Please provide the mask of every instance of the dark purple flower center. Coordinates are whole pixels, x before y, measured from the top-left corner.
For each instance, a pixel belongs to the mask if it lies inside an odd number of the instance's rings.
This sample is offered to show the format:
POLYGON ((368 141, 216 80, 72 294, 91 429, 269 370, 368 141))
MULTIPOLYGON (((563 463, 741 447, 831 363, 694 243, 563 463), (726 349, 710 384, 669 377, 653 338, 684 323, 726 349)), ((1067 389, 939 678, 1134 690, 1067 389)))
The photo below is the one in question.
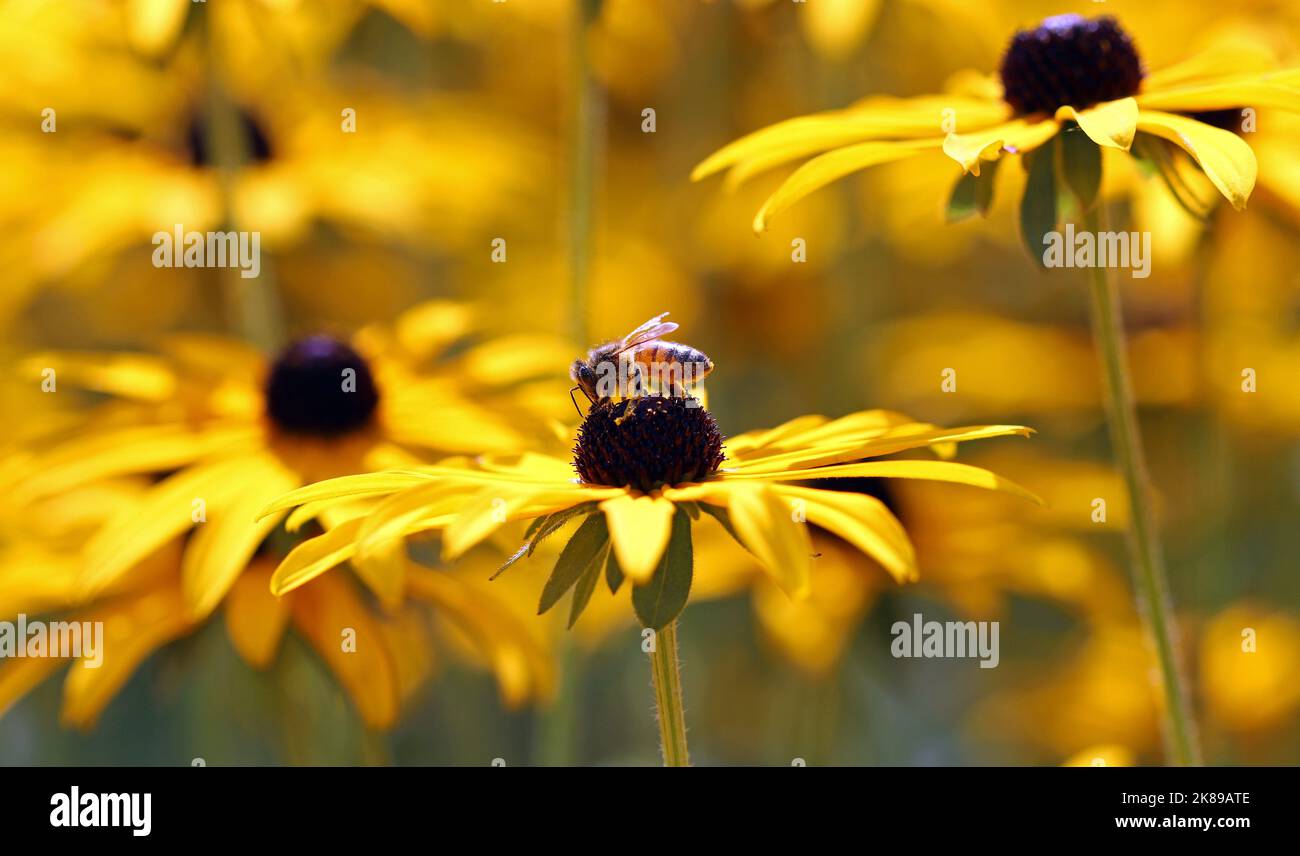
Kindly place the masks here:
POLYGON ((330 336, 314 335, 293 342, 280 355, 271 367, 265 390, 267 413, 276 426, 288 433, 333 438, 361 428, 370 422, 378 403, 378 393, 370 368, 364 359, 348 345, 330 336))
POLYGON ((699 481, 718 469, 723 459, 723 437, 713 416, 695 400, 680 396, 642 396, 615 402, 605 398, 592 405, 579 429, 577 443, 574 449, 574 466, 583 483, 650 491, 663 486, 699 481))
POLYGON ((1138 92, 1143 75, 1141 60, 1131 39, 1113 17, 1089 19, 1073 13, 1048 17, 1035 29, 1016 32, 1003 57, 1000 72, 1006 102, 1019 114, 1054 113, 1059 107, 1068 105, 1081 109, 1098 103, 1131 96, 1138 92))

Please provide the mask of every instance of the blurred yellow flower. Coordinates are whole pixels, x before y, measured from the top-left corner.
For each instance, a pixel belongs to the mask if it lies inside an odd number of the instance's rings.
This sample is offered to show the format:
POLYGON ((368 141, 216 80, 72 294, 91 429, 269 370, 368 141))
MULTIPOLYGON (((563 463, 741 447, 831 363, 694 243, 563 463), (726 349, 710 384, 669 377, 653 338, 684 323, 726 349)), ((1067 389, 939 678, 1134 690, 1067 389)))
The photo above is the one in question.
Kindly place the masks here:
POLYGON ((1123 767, 1134 766, 1136 762, 1133 754, 1126 746, 1115 744, 1104 744, 1089 747, 1081 751, 1062 762, 1061 766, 1070 767, 1123 767))
POLYGON ((1144 653, 1148 644, 1138 626, 1131 619, 1123 622, 1101 622, 1091 627, 1088 635, 1064 661, 1051 664, 1051 672, 1036 681, 1002 692, 980 703, 974 718, 981 731, 990 734, 1013 735, 1059 758, 1076 752, 1081 745, 1119 744, 1139 753, 1160 746, 1158 718, 1162 698, 1144 653))
POLYGON ((1209 715, 1218 723, 1234 732, 1252 733, 1293 723, 1300 704, 1300 621, 1284 612, 1256 603, 1238 603, 1214 616, 1203 631, 1199 648, 1201 683, 1209 715))
MULTIPOLYGON (((8 135, 0 148, 11 166, 2 183, 0 258, 11 272, 0 294, 0 320, 21 310, 40 287, 95 287, 111 276, 115 265, 150 257, 152 237, 181 223, 188 232, 227 227, 259 233, 266 254, 284 253, 316 242, 322 224, 346 234, 363 246, 401 245, 428 254, 483 245, 517 209, 536 202, 547 159, 544 146, 523 127, 471 98, 449 93, 408 94, 370 78, 343 86, 299 67, 291 39, 261 50, 265 40, 257 2, 212 5, 201 13, 216 18, 220 42, 243 54, 217 58, 203 39, 185 37, 160 68, 132 51, 119 31, 120 22, 95 16, 75 27, 62 12, 48 10, 0 22, 0 43, 43 45, 61 60, 45 73, 37 73, 26 48, 0 60, 0 76, 26 84, 0 90, 0 120, 27 128, 49 108, 56 132, 8 135), (113 96, 87 101, 83 41, 105 45, 113 96)), ((319 13, 302 9, 294 13, 313 20, 319 13)), ((333 278, 316 288, 334 289, 333 278)))
MULTIPOLYGON (((87 724, 146 653, 201 624, 223 600, 236 648, 255 666, 265 666, 287 621, 320 649, 372 725, 392 723, 403 677, 391 651, 392 670, 337 659, 337 632, 320 623, 347 614, 379 633, 404 631, 405 555, 394 553, 353 563, 358 575, 394 619, 382 621, 343 579, 281 603, 268 593, 264 557, 256 557, 266 541, 284 538, 281 513, 254 522, 255 511, 286 490, 321 478, 383 466, 419 464, 419 453, 501 453, 524 447, 524 432, 541 430, 546 418, 528 405, 530 383, 562 367, 569 351, 548 338, 520 336, 472 344, 473 315, 465 305, 435 302, 412 309, 390 330, 373 326, 358 332, 351 345, 329 335, 308 336, 289 345, 271 365, 245 345, 215 337, 177 336, 164 343, 164 355, 47 353, 28 358, 26 370, 54 391, 61 383, 115 396, 87 424, 55 434, 10 470, 7 485, 13 504, 53 503, 91 491, 106 480, 156 477, 132 503, 120 503, 84 542, 84 562, 50 599, 39 596, 41 582, 11 565, 0 585, 13 609, 80 608, 127 626, 137 618, 142 627, 134 653, 115 656, 113 670, 104 669, 93 700, 72 707, 69 720, 87 724), (142 566, 192 529, 171 574, 136 585, 142 566)), ((343 508, 316 518, 326 527, 348 520, 343 508)), ((437 604, 443 611, 465 607, 449 597, 437 604)), ((549 398, 564 399, 558 385, 549 398)), ((81 501, 102 502, 102 494, 81 501)))

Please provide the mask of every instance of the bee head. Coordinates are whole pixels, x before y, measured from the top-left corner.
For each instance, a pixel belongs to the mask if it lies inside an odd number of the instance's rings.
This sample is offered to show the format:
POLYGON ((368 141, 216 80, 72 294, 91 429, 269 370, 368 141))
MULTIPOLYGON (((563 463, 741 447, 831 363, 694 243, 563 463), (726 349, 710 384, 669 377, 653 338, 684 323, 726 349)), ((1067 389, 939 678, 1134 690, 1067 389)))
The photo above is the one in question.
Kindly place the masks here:
POLYGON ((596 401, 596 374, 589 362, 578 358, 571 365, 569 374, 572 379, 592 401, 596 401))

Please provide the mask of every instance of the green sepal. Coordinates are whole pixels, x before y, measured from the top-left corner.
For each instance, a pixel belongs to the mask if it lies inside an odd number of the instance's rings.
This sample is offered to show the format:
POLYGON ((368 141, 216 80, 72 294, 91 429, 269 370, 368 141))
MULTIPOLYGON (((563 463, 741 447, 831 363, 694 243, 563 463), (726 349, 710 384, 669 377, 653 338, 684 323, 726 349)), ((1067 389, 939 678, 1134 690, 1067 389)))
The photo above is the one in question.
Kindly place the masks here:
POLYGON ((992 205, 997 168, 1001 161, 989 161, 982 164, 981 175, 977 176, 973 173, 966 173, 955 183, 947 204, 945 215, 948 223, 956 223, 975 215, 986 216, 992 205))
POLYGON ((519 560, 532 555, 541 541, 561 528, 570 520, 577 516, 594 512, 598 505, 593 502, 587 502, 534 519, 525 533, 525 543, 500 566, 489 579, 495 579, 502 573, 519 560))
POLYGON ((611 594, 616 594, 621 586, 625 578, 624 573, 618 561, 615 551, 611 549, 608 554, 606 561, 605 572, 606 581, 611 594))
POLYGON ((587 606, 595 589, 606 562, 606 555, 612 552, 610 541, 606 541, 604 548, 590 563, 579 578, 572 595, 569 617, 567 627, 571 629, 587 606))
POLYGON ((1058 219, 1054 148, 1056 144, 1055 137, 1052 143, 1022 156, 1028 175, 1020 207, 1020 220, 1022 239, 1026 249, 1040 267, 1044 267, 1043 254, 1044 236, 1056 230, 1058 219))
POLYGON ((633 587, 632 599, 635 612, 645 627, 658 631, 676 619, 687 603, 693 578, 693 554, 690 519, 684 510, 677 508, 673 519, 670 539, 652 578, 646 585, 633 587))
POLYGON ((1102 155, 1100 147, 1093 141, 1076 125, 1066 127, 1058 136, 1060 143, 1057 152, 1061 181, 1075 202, 1072 216, 1081 216, 1089 211, 1097 201, 1100 191, 1102 176, 1102 155))
POLYGON ((603 556, 602 550, 608 545, 609 535, 604 514, 594 514, 587 517, 575 532, 563 549, 549 578, 544 586, 539 605, 538 614, 544 614, 578 581, 596 559, 603 556))

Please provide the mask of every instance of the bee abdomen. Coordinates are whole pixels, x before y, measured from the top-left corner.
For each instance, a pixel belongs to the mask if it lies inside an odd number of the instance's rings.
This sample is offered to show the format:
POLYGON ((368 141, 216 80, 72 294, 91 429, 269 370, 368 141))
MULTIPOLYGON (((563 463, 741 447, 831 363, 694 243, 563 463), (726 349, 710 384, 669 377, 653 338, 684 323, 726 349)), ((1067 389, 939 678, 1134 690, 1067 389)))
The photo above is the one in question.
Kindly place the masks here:
POLYGON ((696 378, 702 378, 713 370, 713 362, 701 351, 685 344, 660 341, 640 350, 636 353, 638 362, 648 365, 658 364, 663 365, 675 363, 682 364, 693 364, 696 378))

